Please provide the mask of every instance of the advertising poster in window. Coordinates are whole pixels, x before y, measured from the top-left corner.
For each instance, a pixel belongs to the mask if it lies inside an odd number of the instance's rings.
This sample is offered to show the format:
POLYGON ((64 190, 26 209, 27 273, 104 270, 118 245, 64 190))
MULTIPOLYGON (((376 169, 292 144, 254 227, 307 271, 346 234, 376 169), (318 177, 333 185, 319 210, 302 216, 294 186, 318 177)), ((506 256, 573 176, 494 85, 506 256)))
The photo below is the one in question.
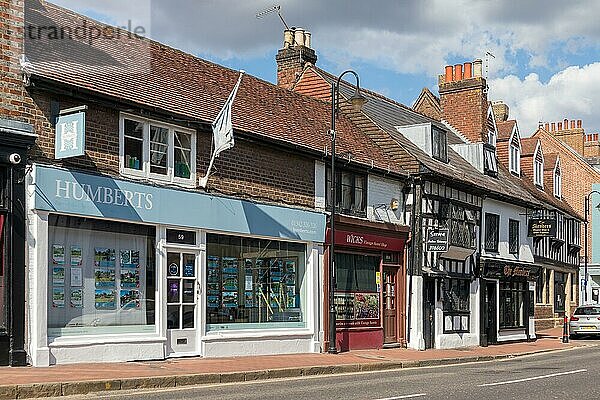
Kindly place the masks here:
POLYGON ((70 251, 70 265, 73 267, 78 267, 82 266, 82 250, 81 246, 71 246, 70 251))
POLYGON ((107 248, 95 248, 94 263, 95 267, 105 268, 109 268, 114 269, 116 266, 115 250, 107 248))
POLYGON ((138 269, 122 268, 120 274, 120 280, 121 288, 140 288, 140 274, 138 269))
POLYGON ((116 295, 114 290, 97 289, 95 292, 95 308, 99 310, 112 310, 116 308, 116 298, 115 300, 116 295))
POLYGON ((140 264, 139 259, 139 251, 129 250, 120 250, 120 264, 121 268, 139 268, 140 264))
POLYGON ((120 290, 120 307, 124 309, 135 309, 140 307, 140 292, 137 290, 120 290))
POLYGON ((215 256, 207 256, 207 308, 220 308, 220 295, 221 291, 220 282, 220 258, 215 256))
POLYGON ((223 292, 223 295, 222 304, 224 308, 237 308, 238 304, 238 298, 237 291, 233 292, 223 292))
POLYGON ((55 265, 64 265, 65 263, 65 247, 61 245, 54 244, 52 247, 52 264, 55 265))
POLYGON ((336 293, 334 299, 336 311, 336 326, 341 327, 376 327, 380 326, 380 295, 377 293, 336 293))
POLYGON ((95 288, 104 288, 108 287, 110 288, 115 287, 115 277, 116 279, 115 269, 105 268, 96 268, 94 276, 95 276, 95 288))
POLYGON ((52 270, 52 282, 54 286, 64 286, 65 282, 65 268, 63 267, 58 267, 54 266, 52 270))
POLYGON ((52 303, 53 307, 58 308, 64 308, 65 306, 65 289, 63 288, 53 288, 52 295, 52 303))
POLYGON ((83 308, 83 289, 71 289, 70 298, 70 306, 73 308, 83 308))
POLYGON ((73 287, 82 287, 83 285, 83 272, 81 267, 71 267, 70 272, 70 286, 73 287))

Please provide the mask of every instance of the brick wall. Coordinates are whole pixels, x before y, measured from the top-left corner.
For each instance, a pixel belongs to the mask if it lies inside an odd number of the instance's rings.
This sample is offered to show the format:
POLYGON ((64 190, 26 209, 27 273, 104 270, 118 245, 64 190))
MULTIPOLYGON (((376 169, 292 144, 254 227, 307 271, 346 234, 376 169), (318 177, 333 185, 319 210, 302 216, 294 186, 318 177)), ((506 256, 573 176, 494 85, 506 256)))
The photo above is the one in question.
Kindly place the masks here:
POLYGON ((487 130, 486 125, 488 105, 487 98, 487 94, 485 93, 486 83, 485 79, 480 77, 475 77, 458 81, 444 82, 440 82, 439 86, 440 102, 443 114, 443 118, 473 142, 487 141, 487 130))
MULTIPOLYGON (((276 149, 257 143, 238 139, 234 148, 222 153, 216 161, 208 186, 210 191, 240 197, 314 208, 314 160, 310 157, 276 149)), ((89 102, 86 114, 86 156, 54 161, 54 130, 50 123, 51 101, 58 101, 61 109, 83 105, 87 102, 38 90, 31 93, 31 98, 38 109, 27 120, 34 125, 38 138, 36 146, 32 152, 32 160, 70 168, 103 173, 115 176, 119 176, 119 112, 115 109, 89 102)), ((212 133, 201 131, 197 133, 197 173, 201 176, 206 172, 210 159, 212 133)))
MULTIPOLYGON (((544 151, 551 153, 556 153, 560 154, 562 179, 562 195, 564 200, 583 217, 584 212, 584 201, 585 197, 592 189, 592 184, 600 182, 600 172, 595 170, 565 147, 549 133, 539 129, 534 136, 541 140, 544 151)), ((585 231, 582 223, 581 232, 581 243, 583 246, 585 231)), ((588 238, 588 243, 592 243, 591 229, 589 229, 588 238)), ((588 246, 588 257, 591 257, 591 253, 592 245, 588 246)), ((581 253, 583 256, 583 248, 581 253)))
POLYGON ((304 67, 307 62, 314 65, 318 59, 315 52, 313 49, 302 46, 295 46, 281 49, 276 56, 277 68, 277 85, 287 89, 291 89, 302 72, 304 67))

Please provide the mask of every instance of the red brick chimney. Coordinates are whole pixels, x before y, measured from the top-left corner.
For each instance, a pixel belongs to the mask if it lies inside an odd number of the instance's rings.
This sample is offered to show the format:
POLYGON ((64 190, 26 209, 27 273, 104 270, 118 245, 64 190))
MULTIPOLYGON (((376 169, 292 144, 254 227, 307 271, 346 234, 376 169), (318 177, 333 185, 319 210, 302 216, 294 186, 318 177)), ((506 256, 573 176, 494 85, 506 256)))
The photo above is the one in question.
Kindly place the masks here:
POLYGON ((283 48, 279 50, 276 56, 277 68, 277 84, 290 90, 302 72, 306 63, 316 64, 317 58, 315 51, 311 47, 311 33, 301 28, 292 28, 284 31, 284 41, 283 48))
POLYGON ((562 121, 554 122, 550 123, 549 133, 568 145, 580 154, 580 155, 585 156, 585 132, 582 126, 582 120, 571 120, 565 119, 562 121))
POLYGON ((25 93, 20 66, 19 60, 24 51, 24 0, 0 0, 0 48, 1 52, 0 63, 0 118, 9 119, 21 119, 21 112, 19 108, 22 104, 25 93))
POLYGON ((471 63, 459 64, 453 66, 446 66, 444 75, 439 76, 439 84, 440 104, 442 111, 442 118, 462 133, 472 142, 478 142, 487 141, 487 118, 488 106, 486 81, 482 76, 482 61, 478 59, 471 63))

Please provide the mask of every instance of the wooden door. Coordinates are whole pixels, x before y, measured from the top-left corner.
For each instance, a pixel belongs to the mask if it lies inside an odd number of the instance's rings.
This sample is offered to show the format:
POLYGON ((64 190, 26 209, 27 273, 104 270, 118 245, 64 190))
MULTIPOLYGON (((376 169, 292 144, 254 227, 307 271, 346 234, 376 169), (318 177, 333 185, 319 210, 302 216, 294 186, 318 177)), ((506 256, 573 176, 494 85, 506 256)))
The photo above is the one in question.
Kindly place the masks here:
POLYGON ((429 349, 434 347, 435 323, 435 281, 432 279, 424 279, 423 284, 423 290, 424 294, 423 303, 423 314, 424 332, 423 332, 425 344, 425 348, 429 349))
POLYGON ((385 344, 398 342, 397 333, 398 320, 397 311, 397 269, 393 268, 384 268, 383 275, 383 310, 384 342, 385 344))

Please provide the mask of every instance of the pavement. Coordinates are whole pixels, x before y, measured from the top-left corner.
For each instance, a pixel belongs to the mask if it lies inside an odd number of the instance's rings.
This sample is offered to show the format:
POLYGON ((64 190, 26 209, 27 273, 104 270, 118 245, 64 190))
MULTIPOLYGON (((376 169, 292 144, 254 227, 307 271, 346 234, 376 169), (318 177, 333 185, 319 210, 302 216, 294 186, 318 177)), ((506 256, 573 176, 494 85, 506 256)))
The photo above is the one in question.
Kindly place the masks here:
POLYGON ((165 360, 116 363, 93 363, 38 367, 0 368, 0 400, 65 396, 107 391, 155 388, 171 388, 181 386, 238 382, 307 376, 396 369, 486 361, 573 348, 582 345, 575 342, 565 344, 561 342, 562 328, 555 328, 547 331, 539 332, 537 341, 505 344, 493 346, 446 350, 433 349, 425 351, 405 349, 359 350, 332 355, 328 354, 304 354, 218 358, 182 358, 165 360))

